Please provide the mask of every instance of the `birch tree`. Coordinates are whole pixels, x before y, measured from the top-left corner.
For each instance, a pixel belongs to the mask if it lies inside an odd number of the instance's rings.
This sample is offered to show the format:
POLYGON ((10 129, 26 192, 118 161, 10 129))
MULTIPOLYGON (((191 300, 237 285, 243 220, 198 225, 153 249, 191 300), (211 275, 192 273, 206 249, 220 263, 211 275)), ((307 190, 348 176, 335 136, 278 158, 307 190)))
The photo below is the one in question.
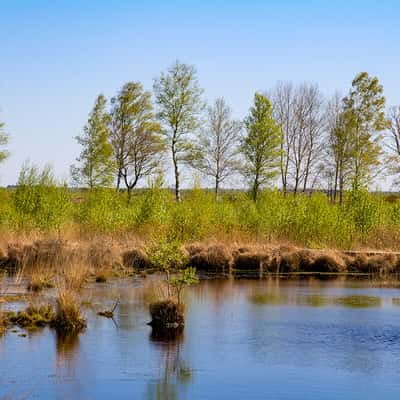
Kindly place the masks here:
POLYGON ((387 145, 389 152, 387 159, 390 173, 395 174, 394 183, 396 186, 400 186, 400 106, 394 106, 389 109, 388 115, 388 119, 390 123, 389 130, 388 129, 387 145))
POLYGON ((282 134, 280 160, 280 170, 282 189, 285 194, 290 186, 295 194, 300 190, 305 191, 313 187, 320 169, 322 143, 324 128, 323 98, 317 86, 307 83, 295 86, 290 82, 280 82, 271 92, 275 117, 281 128, 282 134))
POLYGON ((113 154, 113 150, 110 141, 110 132, 108 126, 110 118, 106 108, 107 101, 103 95, 99 95, 96 100, 82 135, 76 137, 78 144, 82 146, 82 150, 77 160, 78 164, 71 166, 71 174, 75 183, 84 185, 92 189, 96 187, 105 187, 112 184, 114 171, 113 154))
POLYGON ((231 176, 234 172, 238 170, 238 154, 239 150, 240 134, 242 126, 241 122, 232 118, 232 111, 223 98, 218 98, 212 106, 208 107, 208 111, 206 125, 205 129, 202 129, 189 160, 189 164, 206 176, 211 177, 214 181, 214 189, 216 197, 218 198, 221 184, 231 176))
POLYGON ((280 161, 279 166, 283 193, 287 193, 289 182, 289 173, 292 145, 295 135, 295 119, 294 108, 295 96, 293 84, 290 82, 279 82, 270 94, 273 106, 274 116, 281 128, 280 155, 280 161))
POLYGON ((348 95, 343 99, 343 103, 345 122, 345 128, 353 135, 354 147, 352 162, 352 183, 355 191, 363 187, 367 187, 373 176, 373 171, 379 167, 382 153, 382 145, 381 147, 382 136, 380 133, 390 126, 385 115, 385 98, 383 94, 383 87, 380 85, 377 77, 370 77, 367 72, 360 72, 354 79, 348 95))
POLYGON ((273 117, 271 103, 263 94, 256 93, 254 97, 254 105, 250 110, 250 114, 245 121, 245 125, 247 133, 242 142, 241 150, 245 159, 245 163, 242 170, 244 175, 249 181, 251 185, 252 196, 255 202, 257 200, 260 189, 272 180, 279 172, 279 167, 282 132, 280 127, 273 117))
POLYGON ((344 190, 349 183, 354 147, 354 143, 352 134, 346 127, 346 118, 344 113, 342 100, 338 93, 327 103, 326 118, 327 142, 326 152, 329 165, 328 168, 331 168, 333 181, 332 188, 332 197, 335 201, 339 195, 339 202, 342 203, 344 190))
POLYGON ((111 134, 111 140, 114 151, 114 156, 117 167, 117 189, 119 190, 122 181, 124 183, 130 197, 132 191, 137 185, 141 179, 152 174, 159 167, 164 147, 160 134, 161 127, 156 120, 153 111, 150 92, 144 91, 142 85, 138 82, 129 82, 124 85, 116 97, 112 98, 111 120, 110 124, 111 134))
POLYGON ((204 105, 202 98, 203 91, 199 86, 195 68, 193 66, 181 63, 177 61, 165 72, 161 73, 161 76, 154 81, 154 90, 158 107, 158 111, 157 116, 162 126, 162 132, 171 151, 175 181, 175 196, 177 201, 181 201, 180 188, 180 167, 181 163, 187 160, 190 147, 190 134, 193 134, 199 126, 200 118, 204 105))

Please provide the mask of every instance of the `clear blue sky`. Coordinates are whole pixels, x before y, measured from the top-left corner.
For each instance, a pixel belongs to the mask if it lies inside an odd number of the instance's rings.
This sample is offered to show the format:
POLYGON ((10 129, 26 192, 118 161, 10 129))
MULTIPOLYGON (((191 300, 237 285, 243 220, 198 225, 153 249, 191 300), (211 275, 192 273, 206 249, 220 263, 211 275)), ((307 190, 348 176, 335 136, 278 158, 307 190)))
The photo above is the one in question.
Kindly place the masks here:
POLYGON ((0 6, 0 120, 5 122, 12 139, 10 150, 12 155, 6 163, 0 166, 0 186, 15 183, 22 163, 26 158, 40 164, 51 162, 60 177, 67 177, 70 165, 80 151, 73 138, 80 133, 97 93, 112 96, 123 83, 130 80, 140 80, 148 90, 152 88, 152 79, 175 60, 193 64, 197 67, 199 78, 209 100, 223 95, 234 109, 236 116, 243 117, 249 108, 254 91, 267 89, 280 80, 315 81, 328 96, 337 89, 345 93, 356 73, 364 70, 379 77, 385 88, 388 104, 400 104, 400 2, 396 0, 340 0, 220 1, 216 0, 184 1, 87 0, 83 1, 51 0, 2 0, 0 6))

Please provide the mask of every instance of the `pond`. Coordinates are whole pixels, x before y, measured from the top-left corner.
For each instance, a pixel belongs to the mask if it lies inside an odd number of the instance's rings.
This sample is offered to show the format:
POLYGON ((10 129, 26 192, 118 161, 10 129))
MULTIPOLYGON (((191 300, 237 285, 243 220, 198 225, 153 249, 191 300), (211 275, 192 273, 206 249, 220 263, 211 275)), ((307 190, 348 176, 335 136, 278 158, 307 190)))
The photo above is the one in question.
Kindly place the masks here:
POLYGON ((88 320, 87 330, 76 337, 59 338, 48 327, 20 337, 21 331, 9 331, 0 341, 0 399, 190 399, 364 399, 398 399, 400 391, 400 290, 393 288, 373 288, 367 281, 327 280, 256 280, 246 279, 205 280, 185 293, 187 319, 184 334, 172 341, 163 341, 152 336, 149 323, 148 305, 155 297, 157 277, 118 280, 89 286, 82 293, 84 313, 88 320), (121 299, 113 320, 96 316, 99 310, 110 308, 117 297, 121 299))

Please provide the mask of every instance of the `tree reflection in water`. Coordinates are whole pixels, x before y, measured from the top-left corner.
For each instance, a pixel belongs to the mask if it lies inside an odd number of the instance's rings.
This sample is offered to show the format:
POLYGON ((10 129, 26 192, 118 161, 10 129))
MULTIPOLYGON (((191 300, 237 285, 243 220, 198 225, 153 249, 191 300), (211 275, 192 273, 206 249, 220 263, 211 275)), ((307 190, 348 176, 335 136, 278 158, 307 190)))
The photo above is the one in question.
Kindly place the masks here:
POLYGON ((190 382, 193 376, 193 372, 181 355, 184 336, 183 333, 183 327, 179 329, 170 329, 161 331, 153 329, 150 336, 150 340, 158 349, 160 356, 160 364, 159 378, 154 381, 149 382, 147 392, 147 398, 153 400, 178 400, 180 389, 186 384, 190 382))

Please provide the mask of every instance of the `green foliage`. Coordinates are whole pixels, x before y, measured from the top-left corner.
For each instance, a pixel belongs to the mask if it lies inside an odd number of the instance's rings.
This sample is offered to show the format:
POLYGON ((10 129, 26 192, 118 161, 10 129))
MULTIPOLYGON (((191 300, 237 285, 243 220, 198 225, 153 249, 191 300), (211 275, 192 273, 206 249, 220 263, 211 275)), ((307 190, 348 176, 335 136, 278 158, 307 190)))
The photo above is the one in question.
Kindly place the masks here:
POLYGON ((1 147, 7 145, 9 141, 9 137, 7 133, 4 132, 4 123, 0 122, 0 163, 5 160, 8 156, 9 155, 8 151, 4 150, 1 150, 1 147))
POLYGON ((359 190, 357 191, 353 191, 350 195, 346 205, 348 212, 352 219, 356 230, 359 232, 364 240, 366 239, 373 229, 379 226, 381 221, 382 199, 375 198, 366 191, 359 190))
POLYGON ((135 222, 137 226, 151 225, 152 226, 162 226, 168 219, 169 211, 174 205, 172 198, 168 190, 163 188, 163 180, 162 176, 158 176, 150 181, 149 188, 140 195, 134 197, 136 210, 135 222))
POLYGON ((254 105, 250 110, 250 114, 245 121, 245 125, 247 130, 247 135, 244 139, 242 145, 242 152, 245 158, 246 163, 243 168, 243 173, 247 179, 251 182, 253 199, 256 200, 259 190, 273 178, 277 175, 278 171, 282 133, 281 129, 273 117, 272 112, 272 106, 269 100, 263 95, 256 93, 254 97, 254 105))
POLYGON ((382 138, 378 133, 388 128, 390 124, 385 115, 385 98, 383 94, 383 87, 380 85, 377 77, 370 77, 367 72, 362 72, 355 77, 352 83, 352 87, 348 96, 343 99, 344 130, 350 132, 352 145, 352 160, 351 177, 354 190, 358 190, 362 188, 366 188, 370 182, 373 168, 379 166, 382 153, 382 148, 381 144, 382 138))
POLYGON ((199 282, 199 280, 196 275, 196 269, 188 267, 182 270, 176 274, 170 277, 169 282, 170 285, 175 292, 177 297, 178 304, 181 304, 181 294, 184 288, 190 286, 199 282))
POLYGON ((151 264, 160 269, 169 273, 173 269, 181 269, 188 263, 188 258, 182 250, 182 245, 176 238, 168 237, 163 235, 158 237, 154 238, 149 247, 147 253, 151 264))
POLYGON ((198 279, 196 276, 196 269, 194 268, 187 267, 189 260, 187 256, 182 249, 182 243, 174 237, 163 235, 153 238, 153 240, 148 249, 147 253, 151 264, 162 270, 166 273, 166 282, 168 291, 167 295, 168 299, 175 295, 179 305, 181 302, 181 294, 184 288, 193 284, 198 283, 198 279))
POLYGON ((161 127, 155 119, 151 97, 151 93, 143 90, 142 84, 138 82, 128 82, 122 87, 117 96, 111 99, 112 108, 111 111, 111 140, 114 150, 114 155, 116 162, 118 174, 117 179, 117 187, 119 188, 121 179, 128 190, 129 195, 132 189, 138 184, 141 179, 150 175, 158 168, 164 148, 160 133, 161 127))
POLYGON ((157 117, 161 123, 166 143, 171 150, 174 167, 175 181, 175 191, 176 199, 180 202, 180 174, 179 167, 180 163, 188 158, 189 151, 192 147, 188 137, 188 133, 192 133, 199 127, 200 115, 204 107, 202 96, 203 91, 199 86, 194 66, 180 63, 177 61, 170 67, 166 73, 162 73, 160 77, 154 81, 154 89, 158 110, 157 117))
POLYGON ((217 201, 213 192, 197 188, 185 191, 181 202, 176 202, 172 192, 163 188, 160 181, 152 183, 148 189, 135 192, 130 203, 127 202, 127 194, 110 189, 96 189, 92 191, 71 192, 65 187, 56 184, 49 168, 41 171, 34 167, 25 167, 21 173, 20 184, 16 190, 0 190, 0 232, 26 231, 55 232, 60 233, 70 229, 92 236, 98 234, 114 237, 129 237, 134 234, 147 242, 150 238, 149 255, 152 263, 159 268, 170 271, 183 268, 188 261, 182 245, 189 243, 212 240, 231 241, 278 241, 291 242, 308 247, 326 247, 349 248, 365 245, 377 248, 397 247, 400 242, 400 200, 395 198, 388 200, 383 196, 362 191, 346 193, 342 204, 330 202, 327 196, 322 193, 292 195, 270 190, 260 191, 256 202, 246 193, 237 191, 223 192, 217 201))
POLYGON ((96 187, 105 187, 110 186, 113 181, 114 168, 112 144, 110 142, 110 132, 108 126, 110 118, 106 110, 106 99, 103 95, 99 95, 96 100, 94 107, 91 113, 87 124, 82 135, 76 137, 77 142, 82 146, 82 150, 78 159, 79 165, 73 165, 71 168, 71 173, 73 180, 77 183, 88 187, 92 189, 96 187))
POLYGON ((94 232, 113 235, 127 231, 133 226, 133 222, 135 218, 134 209, 127 206, 126 199, 123 194, 118 193, 111 189, 105 189, 99 188, 87 193, 79 204, 75 218, 78 224, 88 232, 94 232))
POLYGON ((68 220, 69 214, 72 206, 69 192, 66 184, 58 185, 54 177, 51 166, 46 166, 40 171, 36 166, 25 163, 22 168, 19 177, 16 191, 13 199, 16 222, 20 229, 37 229, 41 231, 57 231, 59 234, 62 227, 68 220))

